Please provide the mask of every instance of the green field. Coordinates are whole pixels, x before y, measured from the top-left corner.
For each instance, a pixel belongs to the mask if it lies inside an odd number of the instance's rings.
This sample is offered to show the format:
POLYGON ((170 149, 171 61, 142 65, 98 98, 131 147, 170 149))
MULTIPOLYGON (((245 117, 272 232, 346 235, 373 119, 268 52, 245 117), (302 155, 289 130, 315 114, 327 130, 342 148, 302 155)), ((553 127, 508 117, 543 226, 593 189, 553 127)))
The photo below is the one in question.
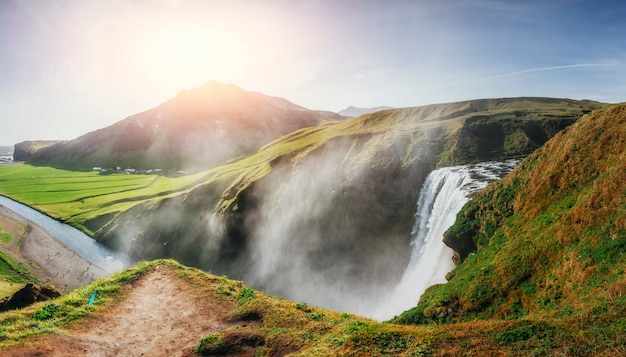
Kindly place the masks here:
POLYGON ((13 242, 14 236, 12 233, 4 231, 2 227, 0 225, 0 244, 5 245, 5 246, 9 245, 13 242))
POLYGON ((0 299, 11 295, 22 288, 28 282, 38 282, 38 280, 31 276, 28 268, 21 264, 8 253, 1 249, 0 250, 0 299))
POLYGON ((116 174, 102 175, 98 172, 86 172, 62 170, 49 167, 40 167, 23 164, 0 165, 0 194, 25 204, 60 220, 65 221, 84 230, 89 234, 94 234, 81 225, 85 220, 102 215, 123 211, 135 205, 149 201, 161 199, 169 195, 181 193, 203 182, 198 180, 203 175, 192 175, 176 177, 169 177, 150 175, 138 175, 116 174))

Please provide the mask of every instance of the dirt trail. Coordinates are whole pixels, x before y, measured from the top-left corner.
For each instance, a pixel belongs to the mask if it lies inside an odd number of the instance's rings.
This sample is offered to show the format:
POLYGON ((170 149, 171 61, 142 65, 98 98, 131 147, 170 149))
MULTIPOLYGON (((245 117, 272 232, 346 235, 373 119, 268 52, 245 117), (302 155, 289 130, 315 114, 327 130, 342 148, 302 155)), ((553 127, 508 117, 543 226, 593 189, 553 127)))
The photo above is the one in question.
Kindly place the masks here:
POLYGON ((127 291, 124 300, 112 307, 105 313, 91 316, 70 326, 66 334, 49 335, 32 339, 30 345, 10 350, 0 351, 0 356, 187 356, 191 356, 193 349, 201 338, 228 326, 225 319, 230 307, 218 304, 214 299, 207 298, 174 276, 174 269, 164 265, 158 265, 151 271, 132 284, 126 286, 127 291))

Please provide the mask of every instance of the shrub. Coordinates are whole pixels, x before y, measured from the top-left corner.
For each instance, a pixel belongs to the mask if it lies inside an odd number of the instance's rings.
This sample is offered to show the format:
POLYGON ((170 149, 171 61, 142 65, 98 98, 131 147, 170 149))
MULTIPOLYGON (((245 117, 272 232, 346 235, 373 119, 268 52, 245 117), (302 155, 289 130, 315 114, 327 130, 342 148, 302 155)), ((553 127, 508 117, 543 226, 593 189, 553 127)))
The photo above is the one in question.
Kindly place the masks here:
POLYGON ((195 349, 195 353, 210 354, 225 354, 228 350, 227 345, 222 335, 217 334, 213 334, 203 337, 199 342, 195 349))
POLYGON ((245 287, 238 293, 237 297, 240 302, 244 302, 253 300, 256 298, 256 294, 254 290, 250 288, 246 287, 245 287))
POLYGON ((46 305, 40 309, 35 312, 32 316, 32 318, 39 320, 47 320, 53 317, 56 313, 58 309, 58 305, 54 304, 51 303, 46 305))

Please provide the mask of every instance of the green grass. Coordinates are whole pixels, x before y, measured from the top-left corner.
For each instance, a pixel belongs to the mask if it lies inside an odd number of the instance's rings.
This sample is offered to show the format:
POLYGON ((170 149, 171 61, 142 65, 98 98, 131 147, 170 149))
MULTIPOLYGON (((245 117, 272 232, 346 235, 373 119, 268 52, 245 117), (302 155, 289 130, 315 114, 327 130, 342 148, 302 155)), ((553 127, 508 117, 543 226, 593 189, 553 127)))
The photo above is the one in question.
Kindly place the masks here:
POLYGON ((0 244, 7 246, 11 244, 12 243, 14 239, 14 235, 12 233, 6 232, 2 230, 2 227, 0 227, 0 244))
POLYGON ((0 299, 7 297, 12 295, 21 289, 27 284, 23 283, 17 283, 12 281, 0 279, 0 299))
POLYGON ((616 300, 618 310, 597 309, 584 316, 579 315, 564 319, 527 318, 515 320, 491 320, 460 323, 413 326, 380 323, 346 313, 329 311, 256 292, 240 282, 210 275, 197 269, 185 267, 171 260, 142 262, 131 268, 76 290, 53 301, 40 303, 17 311, 0 313, 0 350, 23 344, 31 337, 46 334, 63 333, 69 324, 95 313, 110 311, 111 306, 124 298, 124 286, 140 278, 159 265, 165 265, 174 270, 178 279, 229 311, 228 316, 229 325, 198 340, 195 351, 204 354, 230 355, 247 348, 257 355, 273 355, 289 353, 295 356, 401 356, 472 355, 507 355, 526 356, 549 355, 579 356, 596 355, 620 356, 626 349, 626 340, 623 334, 626 323, 621 302, 616 300), (89 306, 88 301, 94 293, 98 298, 89 306), (613 323, 602 323, 605 314, 613 323))
POLYGON ((23 282, 28 281, 37 282, 40 281, 30 274, 29 268, 20 263, 12 256, 4 250, 0 249, 0 276, 11 281, 18 282, 23 282))
POLYGON ((40 167, 23 164, 13 164, 0 166, 0 193, 39 210, 55 218, 60 219, 81 228, 88 233, 93 234, 81 224, 86 220, 99 216, 126 210, 135 205, 158 201, 165 197, 186 192, 197 186, 200 175, 192 175, 177 177, 169 177, 149 175, 133 175, 119 174, 101 175, 96 172, 85 172, 62 170, 49 167, 40 167))
POLYGON ((19 236, 20 241, 17 243, 19 251, 20 242, 24 237, 27 231, 27 227, 23 224, 19 222, 11 220, 5 217, 0 217, 0 244, 5 246, 10 247, 16 237, 15 234, 11 228, 3 227, 3 220, 5 225, 10 225, 17 226, 21 228, 21 232, 19 236))

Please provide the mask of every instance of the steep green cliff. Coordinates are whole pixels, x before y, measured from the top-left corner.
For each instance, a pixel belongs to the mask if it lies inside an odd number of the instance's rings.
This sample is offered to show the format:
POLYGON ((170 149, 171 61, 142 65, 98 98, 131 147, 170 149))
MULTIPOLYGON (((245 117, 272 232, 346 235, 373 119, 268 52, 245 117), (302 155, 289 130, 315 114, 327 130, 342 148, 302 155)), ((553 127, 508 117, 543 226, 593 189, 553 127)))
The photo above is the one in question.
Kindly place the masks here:
POLYGON ((431 321, 464 321, 478 319, 513 319, 517 318, 548 319, 581 331, 581 348, 607 338, 623 348, 624 341, 620 334, 623 329, 626 310, 626 199, 626 104, 620 104, 594 112, 558 134, 526 159, 505 179, 491 185, 473 198, 458 215, 456 223, 446 234, 446 243, 458 251, 462 263, 448 275, 449 283, 431 287, 422 297, 417 307, 402 314, 394 321, 405 323, 423 323, 431 321), (471 252, 466 247, 475 247, 471 252))

